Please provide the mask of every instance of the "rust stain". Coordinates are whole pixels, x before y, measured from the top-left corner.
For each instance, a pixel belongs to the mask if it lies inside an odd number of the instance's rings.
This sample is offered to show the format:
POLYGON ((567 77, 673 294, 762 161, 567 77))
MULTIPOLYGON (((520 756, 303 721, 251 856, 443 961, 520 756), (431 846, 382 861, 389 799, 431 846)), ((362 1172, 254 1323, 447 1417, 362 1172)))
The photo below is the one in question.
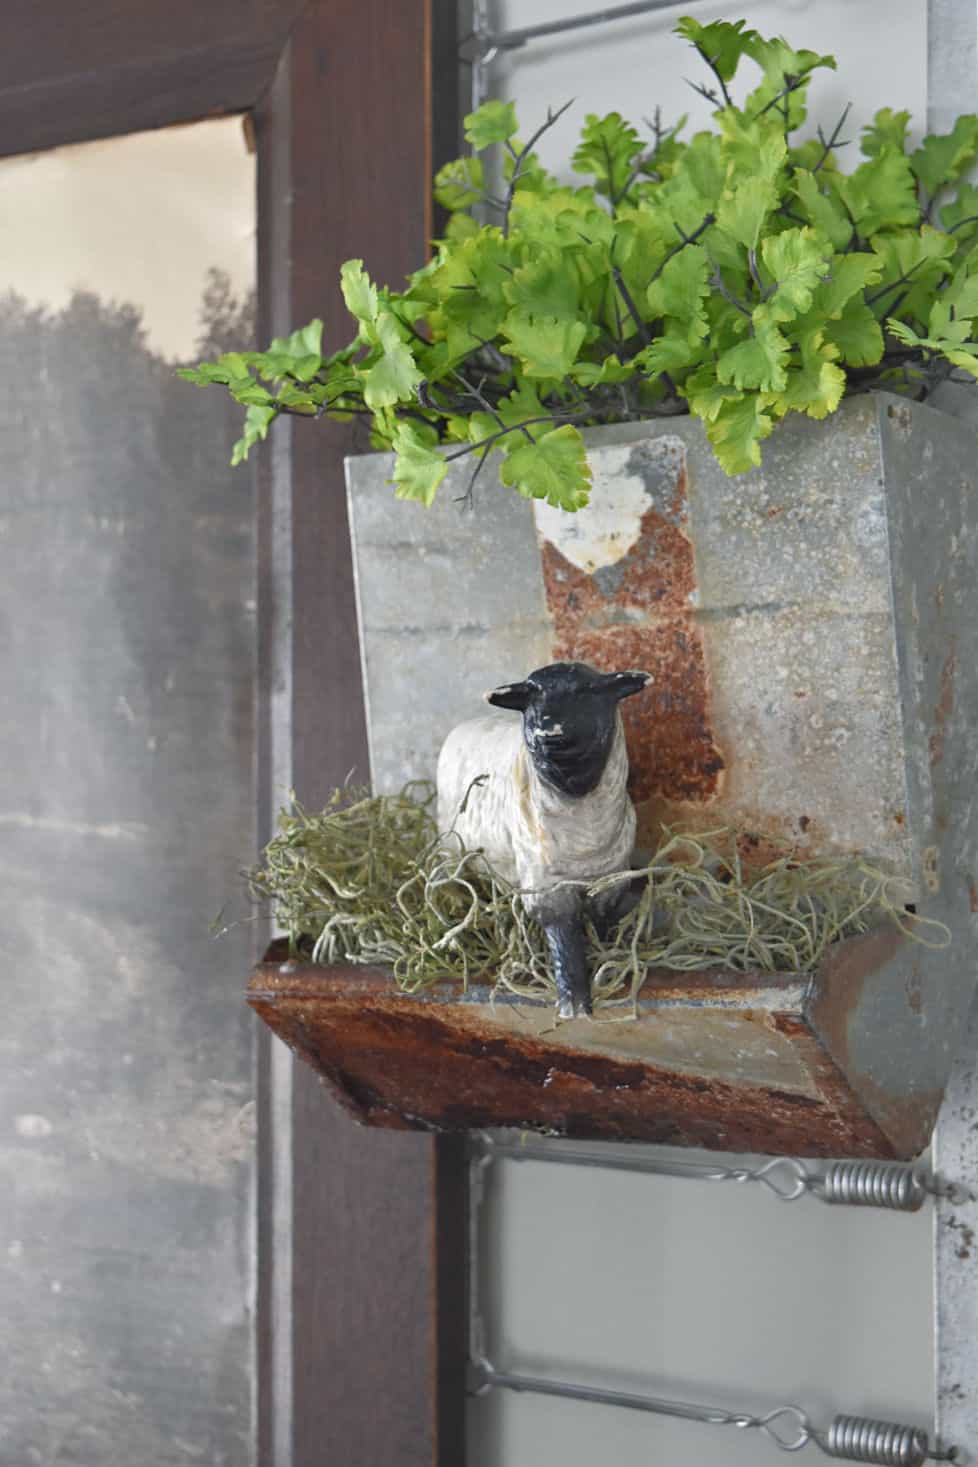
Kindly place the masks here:
MULTIPOLYGON (((749 873, 757 873, 776 862, 785 859, 792 860, 805 858, 803 843, 792 826, 790 819, 781 817, 768 820, 764 834, 748 831, 739 831, 735 838, 736 849, 743 868, 749 873)), ((809 848, 815 837, 817 829, 810 817, 800 816, 797 823, 809 848)))
POLYGON ((943 760, 947 721, 954 709, 954 680, 956 665, 956 639, 952 638, 941 672, 940 693, 934 712, 934 728, 929 741, 931 768, 935 767, 943 760))
POLYGON ((440 1001, 402 996, 382 970, 293 966, 284 974, 280 965, 266 964, 255 970, 248 1000, 270 1026, 312 1066, 359 1119, 373 1125, 441 1130, 512 1126, 579 1138, 630 1139, 733 1150, 825 1156, 892 1156, 884 1135, 850 1094, 807 1024, 795 1013, 763 1013, 757 1021, 787 1036, 813 1083, 808 1090, 785 1089, 769 1083, 734 1083, 697 1071, 678 1072, 635 1057, 612 1058, 559 1041, 554 1033, 501 1032, 488 1005, 461 1004, 458 985, 441 984, 440 1001))
POLYGON ((969 906, 972 914, 978 913, 978 884, 976 884, 975 878, 971 876, 968 883, 969 899, 969 906))
POLYGON ((689 599, 696 586, 692 544, 683 529, 686 482, 683 472, 678 477, 671 518, 652 507, 643 515, 637 539, 621 561, 590 574, 577 568, 549 541, 542 544, 543 577, 555 634, 554 655, 562 659, 587 661, 603 670, 637 667, 651 672, 654 684, 622 705, 631 770, 630 793, 639 807, 651 801, 704 803, 718 795, 726 764, 711 727, 710 691, 702 636, 689 599))

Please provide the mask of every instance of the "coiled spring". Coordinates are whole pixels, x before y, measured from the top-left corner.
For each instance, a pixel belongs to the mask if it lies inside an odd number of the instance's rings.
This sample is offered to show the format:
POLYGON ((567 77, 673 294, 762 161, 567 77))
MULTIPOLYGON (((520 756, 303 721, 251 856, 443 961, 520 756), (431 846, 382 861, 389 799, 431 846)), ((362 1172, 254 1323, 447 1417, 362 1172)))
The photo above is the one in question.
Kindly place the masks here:
POLYGON ((813 1188, 827 1203, 877 1207, 903 1211, 917 1211, 924 1202, 928 1190, 914 1168, 898 1162, 843 1160, 832 1162, 813 1188))
POLYGON ((819 1444, 827 1456, 856 1462, 876 1464, 880 1467, 923 1467, 930 1455, 927 1436, 923 1431, 907 1426, 840 1414, 833 1420, 824 1439, 819 1439, 819 1444))
POLYGON ((927 1434, 919 1428, 849 1415, 836 1415, 825 1433, 814 1427, 805 1411, 793 1404, 781 1405, 763 1415, 673 1399, 497 1369, 485 1356, 470 1359, 470 1389, 476 1396, 500 1388, 552 1397, 598 1403, 743 1431, 756 1430, 784 1452, 794 1453, 813 1445, 830 1458, 885 1467, 922 1467, 929 1461, 954 1461, 955 1452, 931 1449, 927 1434))
POLYGON ((823 1170, 791 1157, 778 1157, 753 1167, 685 1161, 672 1156, 650 1155, 639 1150, 630 1155, 552 1147, 526 1140, 517 1145, 497 1142, 490 1133, 481 1133, 476 1144, 483 1163, 500 1157, 514 1161, 533 1161, 720 1182, 761 1184, 783 1202, 794 1202, 808 1194, 827 1204, 865 1206, 908 1212, 917 1211, 934 1188, 912 1165, 896 1161, 866 1160, 839 1160, 828 1163, 823 1170))

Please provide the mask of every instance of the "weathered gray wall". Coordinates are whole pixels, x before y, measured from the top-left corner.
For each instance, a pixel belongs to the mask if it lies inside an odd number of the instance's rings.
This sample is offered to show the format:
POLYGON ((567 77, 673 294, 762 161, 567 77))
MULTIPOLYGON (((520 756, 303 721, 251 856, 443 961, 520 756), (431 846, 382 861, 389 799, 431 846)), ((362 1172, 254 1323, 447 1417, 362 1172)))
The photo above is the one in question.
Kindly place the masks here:
MULTIPOLYGON (((215 943, 208 930, 253 852, 253 519, 248 477, 226 469, 233 419, 217 394, 192 391, 144 342, 137 312, 83 293, 53 314, 9 296, 0 306, 0 871, 5 912, 0 1074, 0 1459, 2 1466, 167 1467, 171 1464, 244 1467, 252 1461, 253 1182, 252 1025, 239 995, 250 952, 250 927, 215 943)), ((240 326, 234 302, 211 300, 210 327, 219 334, 240 326)))

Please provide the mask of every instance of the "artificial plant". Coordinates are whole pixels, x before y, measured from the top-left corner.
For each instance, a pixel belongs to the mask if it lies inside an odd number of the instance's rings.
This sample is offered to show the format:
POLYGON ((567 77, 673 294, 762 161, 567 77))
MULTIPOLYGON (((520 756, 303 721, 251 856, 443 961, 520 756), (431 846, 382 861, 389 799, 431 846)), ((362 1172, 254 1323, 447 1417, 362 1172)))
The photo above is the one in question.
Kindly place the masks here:
POLYGON ((646 138, 617 114, 588 116, 570 166, 591 180, 578 188, 562 185, 542 167, 533 149, 558 111, 523 144, 512 104, 491 100, 464 120, 471 153, 438 172, 434 194, 452 217, 432 259, 398 292, 371 282, 358 259, 342 266, 340 287, 358 329, 352 342, 324 356, 320 320, 260 352, 229 353, 182 374, 196 384, 221 383, 247 409, 238 462, 280 413, 370 419, 373 447, 393 450, 397 495, 431 503, 452 459, 472 456, 475 478, 492 449, 501 451, 501 479, 520 493, 572 511, 586 504, 591 480, 581 428, 686 413, 700 417, 720 464, 732 475, 761 463, 761 442, 789 411, 826 418, 846 394, 884 387, 922 399, 944 378, 978 377, 978 186, 960 181, 978 153, 978 116, 962 116, 950 131, 908 149, 909 112, 882 109, 861 134, 862 161, 848 173, 838 167, 848 107, 830 134, 800 139, 811 77, 836 60, 761 36, 742 21, 703 24, 686 17, 676 26, 707 65, 710 81, 696 88, 714 107, 714 128, 682 141, 683 120, 667 130, 656 117, 646 138), (739 102, 735 95, 744 61, 759 67, 759 81, 739 102))

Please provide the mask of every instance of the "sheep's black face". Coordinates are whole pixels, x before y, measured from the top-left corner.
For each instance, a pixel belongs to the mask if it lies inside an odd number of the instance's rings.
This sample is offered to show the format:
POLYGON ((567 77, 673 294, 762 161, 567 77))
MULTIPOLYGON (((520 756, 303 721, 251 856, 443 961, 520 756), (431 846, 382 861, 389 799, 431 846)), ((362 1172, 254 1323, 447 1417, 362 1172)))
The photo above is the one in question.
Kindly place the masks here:
POLYGON ((602 673, 581 662, 556 663, 532 672, 523 682, 500 687, 485 695, 490 703, 522 712, 524 740, 540 777, 563 794, 581 796, 593 791, 600 781, 616 734, 618 702, 644 688, 651 679, 645 672, 602 673))

